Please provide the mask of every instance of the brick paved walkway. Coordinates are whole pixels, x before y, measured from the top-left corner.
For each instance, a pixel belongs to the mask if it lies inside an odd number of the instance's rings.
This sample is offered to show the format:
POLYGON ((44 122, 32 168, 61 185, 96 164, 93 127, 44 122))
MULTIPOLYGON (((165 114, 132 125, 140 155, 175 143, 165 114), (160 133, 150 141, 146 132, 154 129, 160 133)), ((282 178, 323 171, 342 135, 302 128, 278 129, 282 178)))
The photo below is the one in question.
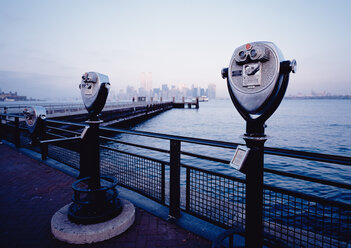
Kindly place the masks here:
MULTIPOLYGON (((51 233, 50 228, 50 224, 51 218, 56 211, 71 201, 71 197, 72 193, 71 186, 75 179, 61 172, 51 168, 41 162, 30 158, 3 144, 0 145, 0 247, 83 247, 80 245, 69 245, 55 239, 51 233)), ((102 242, 90 245, 84 245, 84 247, 104 248, 105 247, 135 247, 139 248, 148 247, 211 247, 210 242, 150 214, 140 208, 136 208, 136 219, 134 224, 128 231, 121 235, 112 239, 102 242)))

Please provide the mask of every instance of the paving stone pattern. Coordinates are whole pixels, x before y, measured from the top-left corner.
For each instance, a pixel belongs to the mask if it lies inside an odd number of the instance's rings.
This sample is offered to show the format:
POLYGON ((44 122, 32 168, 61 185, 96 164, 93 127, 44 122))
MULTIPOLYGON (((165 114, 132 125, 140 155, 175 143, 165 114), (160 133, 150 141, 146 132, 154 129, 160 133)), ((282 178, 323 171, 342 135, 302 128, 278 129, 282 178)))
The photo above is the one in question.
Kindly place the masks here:
POLYGON ((70 245, 57 240, 51 235, 50 224, 51 218, 56 211, 71 201, 72 192, 71 185, 75 179, 61 172, 49 167, 41 162, 30 158, 20 153, 14 149, 4 144, 0 144, 0 247, 4 248, 11 247, 90 247, 98 248, 113 247, 130 248, 135 247, 139 248, 148 247, 210 247, 212 243, 189 232, 163 220, 139 208, 136 208, 136 221, 128 231, 119 236, 103 242, 87 245, 70 245))

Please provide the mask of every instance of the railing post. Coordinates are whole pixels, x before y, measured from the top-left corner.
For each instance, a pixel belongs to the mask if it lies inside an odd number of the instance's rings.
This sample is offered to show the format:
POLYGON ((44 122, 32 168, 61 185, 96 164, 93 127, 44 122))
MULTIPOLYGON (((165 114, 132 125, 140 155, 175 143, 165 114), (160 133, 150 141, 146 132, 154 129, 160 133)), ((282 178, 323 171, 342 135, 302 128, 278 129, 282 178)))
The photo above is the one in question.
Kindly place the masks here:
POLYGON ((15 145, 18 149, 20 146, 20 134, 19 121, 19 117, 15 117, 15 135, 14 133, 15 137, 15 145))
POLYGON ((190 209, 190 168, 186 167, 186 211, 188 212, 190 209))
POLYGON ((161 176, 161 200, 162 204, 165 204, 165 194, 166 196, 165 191, 165 165, 166 164, 162 163, 161 168, 162 169, 161 176))
POLYGON ((2 140, 4 136, 3 134, 4 130, 2 129, 4 129, 3 125, 3 121, 2 121, 4 117, 3 115, 0 115, 0 144, 2 144, 2 140))
POLYGON ((180 217, 180 154, 181 142, 177 140, 170 140, 170 199, 169 216, 171 219, 175 219, 179 217, 180 217))

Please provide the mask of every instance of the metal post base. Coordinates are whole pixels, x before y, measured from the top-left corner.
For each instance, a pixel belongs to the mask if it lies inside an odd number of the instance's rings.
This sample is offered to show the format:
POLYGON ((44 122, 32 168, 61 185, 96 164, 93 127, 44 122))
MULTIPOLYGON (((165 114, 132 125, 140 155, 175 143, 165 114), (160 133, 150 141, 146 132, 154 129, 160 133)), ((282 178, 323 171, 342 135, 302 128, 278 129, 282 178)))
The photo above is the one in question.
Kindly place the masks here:
POLYGON ((73 198, 73 202, 70 206, 68 212, 68 217, 71 222, 79 224, 93 224, 106 221, 111 219, 117 216, 122 210, 122 206, 121 202, 117 197, 118 193, 115 187, 117 186, 117 179, 110 177, 105 176, 100 177, 108 182, 101 182, 102 186, 98 188, 94 189, 88 188, 88 184, 91 179, 90 177, 83 178, 73 183, 72 187, 74 192, 73 198))

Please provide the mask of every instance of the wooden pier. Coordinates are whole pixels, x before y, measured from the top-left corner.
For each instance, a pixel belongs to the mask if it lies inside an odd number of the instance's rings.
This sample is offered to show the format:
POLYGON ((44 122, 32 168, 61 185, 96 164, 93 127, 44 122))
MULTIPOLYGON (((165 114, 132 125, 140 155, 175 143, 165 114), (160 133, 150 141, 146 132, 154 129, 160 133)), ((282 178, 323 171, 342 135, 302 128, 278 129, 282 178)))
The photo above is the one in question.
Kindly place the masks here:
POLYGON ((199 109, 199 98, 195 98, 197 99, 194 101, 185 101, 184 96, 182 99, 182 102, 175 102, 175 100, 173 97, 173 107, 176 108, 183 108, 188 107, 186 108, 191 109, 194 105, 194 108, 199 109))
MULTIPOLYGON (((183 96, 182 102, 176 102, 174 97, 172 101, 140 101, 111 103, 107 103, 101 113, 100 117, 104 122, 101 126, 105 126, 117 124, 129 124, 134 123, 153 117, 153 116, 173 108, 184 108, 193 109, 191 108, 199 109, 199 101, 198 97, 195 101, 185 101, 183 96)), ((0 106, 0 113, 15 114, 23 114, 23 111, 30 106, 39 105, 46 109, 46 117, 51 119, 71 121, 74 122, 83 122, 88 119, 88 114, 84 105, 79 103, 57 104, 44 104, 40 103, 30 104, 26 105, 0 106)))
MULTIPOLYGON (((158 114, 173 108, 173 102, 161 102, 163 103, 155 102, 135 102, 131 103, 125 104, 119 106, 111 107, 104 108, 100 117, 104 122, 100 125, 105 126, 119 124, 127 124, 136 123, 143 120, 150 118, 158 114)), ((88 117, 87 111, 86 110, 82 113, 66 112, 66 115, 61 115, 52 118, 54 119, 59 120, 66 120, 76 122, 80 122, 85 121, 88 117)), ((50 110, 47 110, 49 119, 53 117, 50 116, 50 110)))

